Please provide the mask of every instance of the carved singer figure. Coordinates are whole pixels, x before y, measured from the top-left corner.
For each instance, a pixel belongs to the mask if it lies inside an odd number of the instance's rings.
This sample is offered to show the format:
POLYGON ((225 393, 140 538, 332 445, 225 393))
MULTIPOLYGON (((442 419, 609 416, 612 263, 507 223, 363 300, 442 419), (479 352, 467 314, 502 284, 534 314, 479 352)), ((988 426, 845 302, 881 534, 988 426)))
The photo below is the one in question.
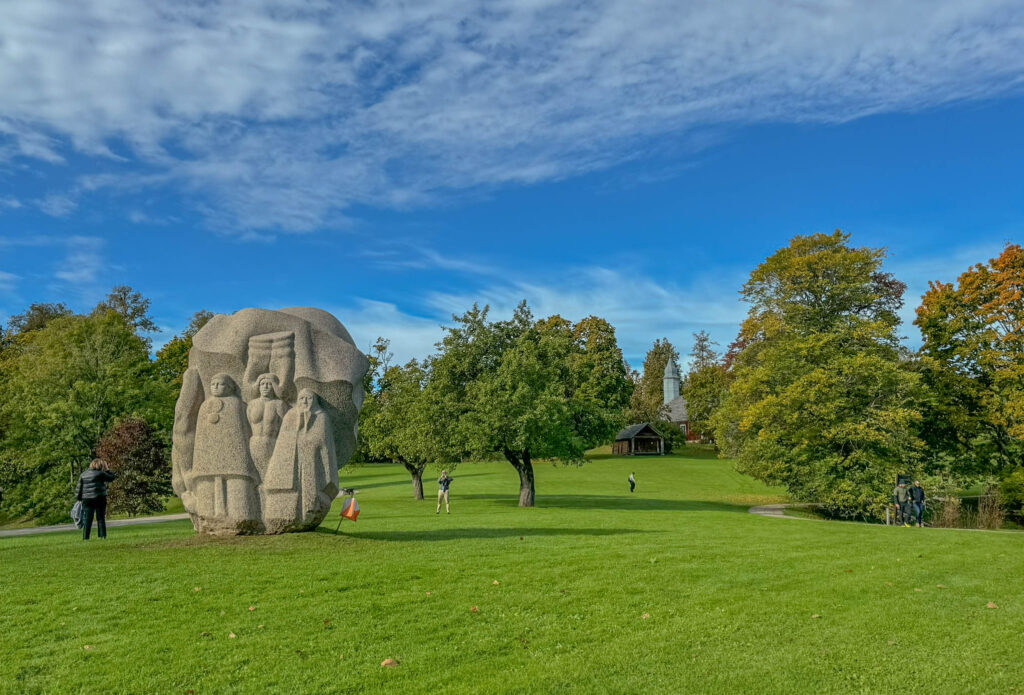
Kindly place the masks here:
POLYGON ((305 387, 299 393, 295 407, 285 414, 264 483, 267 496, 266 521, 268 528, 282 524, 291 529, 315 526, 322 521, 338 491, 338 473, 334 439, 328 413, 322 408, 317 394, 305 387))
POLYGON ((238 394, 235 382, 228 374, 220 373, 210 379, 210 395, 199 408, 195 438, 194 460, 191 472, 198 517, 207 521, 206 526, 218 526, 216 520, 230 520, 233 526, 244 526, 244 522, 253 521, 252 533, 258 530, 259 517, 256 473, 248 451, 248 425, 245 415, 245 406, 238 394))
POLYGON ((281 398, 280 379, 274 374, 266 373, 259 376, 256 381, 259 397, 248 403, 247 416, 252 429, 252 435, 249 441, 252 458, 261 478, 265 478, 283 418, 288 410, 288 405, 281 398))

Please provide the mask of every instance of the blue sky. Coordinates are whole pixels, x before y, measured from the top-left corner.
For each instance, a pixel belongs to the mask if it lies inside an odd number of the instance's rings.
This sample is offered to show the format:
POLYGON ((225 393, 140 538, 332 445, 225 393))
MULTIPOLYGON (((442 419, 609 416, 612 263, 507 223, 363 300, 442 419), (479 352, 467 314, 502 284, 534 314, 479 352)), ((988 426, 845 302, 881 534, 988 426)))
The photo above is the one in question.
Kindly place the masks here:
POLYGON ((383 2, 81 2, 0 0, 0 322, 34 301, 62 301, 85 311, 114 284, 128 283, 151 298, 163 341, 181 329, 194 311, 311 305, 334 311, 362 346, 387 335, 400 359, 427 354, 449 315, 480 301, 502 316, 525 297, 539 315, 604 316, 614 323, 627 358, 637 366, 653 339, 666 335, 685 352, 695 330, 707 329, 724 347, 746 311, 736 293, 751 268, 794 235, 842 228, 859 244, 889 248, 888 268, 909 284, 907 319, 930 279, 948 280, 1021 237, 1024 203, 1024 4, 991 0, 869 3, 661 2, 434 1, 410 4, 383 2))

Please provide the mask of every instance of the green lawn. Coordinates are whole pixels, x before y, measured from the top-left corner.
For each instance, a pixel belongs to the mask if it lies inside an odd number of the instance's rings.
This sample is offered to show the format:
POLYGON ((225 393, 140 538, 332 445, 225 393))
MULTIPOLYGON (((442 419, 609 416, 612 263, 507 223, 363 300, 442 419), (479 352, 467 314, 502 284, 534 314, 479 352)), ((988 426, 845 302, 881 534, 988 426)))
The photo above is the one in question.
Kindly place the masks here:
POLYGON ((0 693, 351 693, 1018 692, 1024 683, 1020 641, 1024 623, 1024 535, 890 527, 765 518, 747 514, 748 505, 781 500, 781 496, 709 457, 622 460, 601 455, 581 469, 539 465, 537 508, 517 509, 517 476, 508 464, 465 465, 454 472, 452 516, 434 516, 434 501, 412 502, 407 475, 395 465, 344 469, 343 483, 359 486, 363 516, 334 536, 335 516, 318 533, 224 540, 196 539, 187 521, 112 530, 109 541, 84 543, 73 533, 0 539, 0 693), (625 479, 633 469, 639 486, 630 496, 625 479), (397 668, 380 668, 386 657, 398 660, 397 668))

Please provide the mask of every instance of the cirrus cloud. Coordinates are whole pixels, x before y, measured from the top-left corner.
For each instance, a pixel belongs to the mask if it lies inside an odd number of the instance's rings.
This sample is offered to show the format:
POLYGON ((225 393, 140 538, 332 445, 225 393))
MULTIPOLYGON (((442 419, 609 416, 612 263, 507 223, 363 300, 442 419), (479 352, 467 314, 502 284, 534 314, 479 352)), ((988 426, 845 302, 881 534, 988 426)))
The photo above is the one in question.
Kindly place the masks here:
POLYGON ((815 3, 738 0, 732 2, 495 0, 485 3, 456 0, 351 2, 226 0, 141 3, 125 0, 84 0, 80 2, 0 0, 4 19, 0 37, 0 162, 70 168, 76 181, 68 190, 50 190, 44 200, 66 201, 57 214, 100 189, 173 188, 216 226, 237 231, 305 231, 336 222, 351 205, 406 208, 469 190, 556 180, 615 165, 653 146, 678 146, 695 129, 763 122, 839 122, 877 113, 911 110, 1017 92, 1024 84, 1024 7, 1016 0, 897 0, 882 4, 837 0, 815 3))

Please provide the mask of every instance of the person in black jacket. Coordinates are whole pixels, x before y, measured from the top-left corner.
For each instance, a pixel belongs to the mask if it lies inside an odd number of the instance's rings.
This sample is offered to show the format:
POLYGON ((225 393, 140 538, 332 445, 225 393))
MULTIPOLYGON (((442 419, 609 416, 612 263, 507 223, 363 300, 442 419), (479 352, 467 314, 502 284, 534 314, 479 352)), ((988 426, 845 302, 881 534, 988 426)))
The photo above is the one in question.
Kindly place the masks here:
POLYGON ((84 516, 83 535, 83 540, 88 540, 90 536, 94 515, 97 523, 97 533, 100 538, 106 538, 106 525, 105 520, 107 501, 107 483, 111 482, 117 477, 109 471, 106 462, 100 459, 94 459, 86 470, 80 476, 77 487, 77 499, 82 502, 82 511, 84 516))
POLYGON ((916 518, 917 525, 919 528, 923 526, 923 515, 925 508, 925 493, 919 481, 915 480, 913 485, 910 489, 910 495, 913 507, 913 511, 916 518))

